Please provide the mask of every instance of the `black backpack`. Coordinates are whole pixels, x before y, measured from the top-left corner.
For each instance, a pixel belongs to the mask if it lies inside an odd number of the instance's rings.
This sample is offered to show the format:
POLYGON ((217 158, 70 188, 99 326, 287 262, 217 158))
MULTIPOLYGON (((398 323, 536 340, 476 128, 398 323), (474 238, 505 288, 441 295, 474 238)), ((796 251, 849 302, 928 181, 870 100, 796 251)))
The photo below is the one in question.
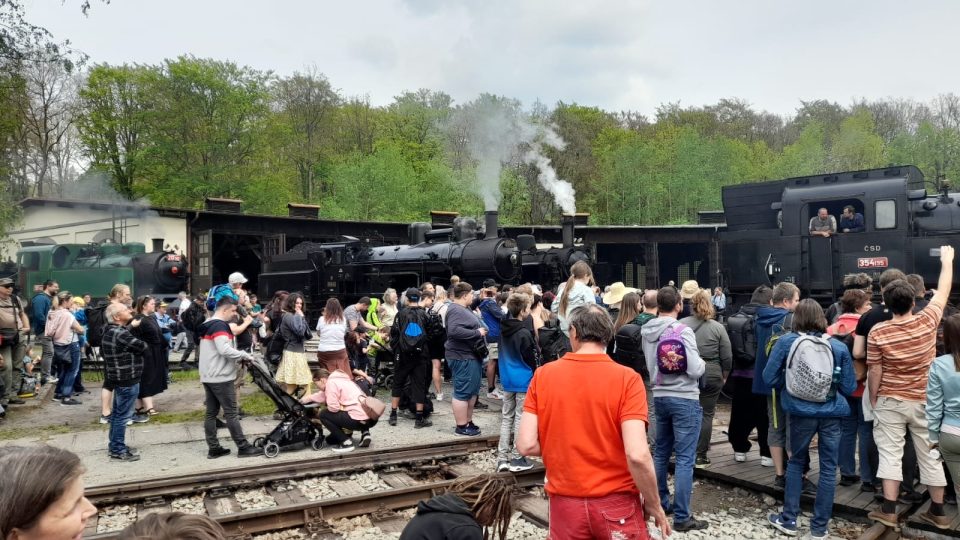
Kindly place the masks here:
POLYGON ((87 320, 87 326, 86 339, 89 344, 94 347, 101 347, 103 336, 108 323, 104 312, 109 304, 103 304, 93 307, 88 307, 84 310, 87 320))
POLYGON ((745 313, 742 310, 727 318, 727 330, 731 344, 734 369, 741 370, 747 370, 752 369, 755 363, 757 350, 756 325, 756 316, 745 313))
POLYGON ((614 344, 612 357, 614 361, 639 373, 645 380, 649 380, 649 373, 645 362, 645 358, 642 347, 641 325, 631 323, 625 325, 618 330, 614 338, 614 344))
POLYGON ((570 350, 569 342, 566 336, 562 332, 558 325, 554 324, 548 324, 538 330, 538 339, 543 359, 543 363, 547 363, 558 359, 570 350))
POLYGON ((397 343, 399 352, 406 354, 422 354, 426 350, 430 334, 430 330, 433 326, 428 319, 426 311, 422 308, 416 307, 406 308, 399 316, 400 321, 398 339, 397 343))

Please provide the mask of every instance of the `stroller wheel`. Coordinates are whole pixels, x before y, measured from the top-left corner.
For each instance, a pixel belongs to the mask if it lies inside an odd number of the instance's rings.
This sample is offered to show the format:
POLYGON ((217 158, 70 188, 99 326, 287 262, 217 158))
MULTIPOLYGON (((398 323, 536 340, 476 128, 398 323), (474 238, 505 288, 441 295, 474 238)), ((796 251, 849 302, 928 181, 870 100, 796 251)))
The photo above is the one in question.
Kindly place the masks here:
POLYGON ((324 446, 325 441, 322 433, 318 433, 312 440, 310 444, 314 450, 321 450, 324 446))
POLYGON ((268 458, 272 458, 277 456, 280 452, 280 446, 275 442, 271 441, 266 443, 263 447, 264 455, 268 458))
POLYGON ((258 437, 253 441, 252 445, 258 448, 262 448, 264 444, 265 440, 263 437, 258 437))

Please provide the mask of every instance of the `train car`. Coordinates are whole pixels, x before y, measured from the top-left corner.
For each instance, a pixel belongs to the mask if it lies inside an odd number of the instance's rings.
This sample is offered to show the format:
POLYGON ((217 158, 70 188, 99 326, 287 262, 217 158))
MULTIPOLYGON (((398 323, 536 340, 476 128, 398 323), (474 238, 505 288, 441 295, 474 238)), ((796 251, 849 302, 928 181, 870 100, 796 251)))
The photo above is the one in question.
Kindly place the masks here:
MULTIPOLYGON (((724 187, 722 195, 727 227, 719 232, 720 267, 724 283, 735 295, 746 296, 758 285, 785 281, 796 283, 805 294, 826 303, 842 293, 842 278, 849 273, 865 272, 877 279, 884 269, 891 268, 922 275, 928 287, 936 286, 940 263, 936 248, 945 244, 956 245, 960 237, 960 193, 951 192, 945 183, 937 193, 928 193, 923 173, 913 165, 811 176, 724 187), (812 236, 808 229, 811 218, 823 207, 839 221, 845 206, 851 206, 864 216, 864 231, 839 233, 828 237, 812 236)), ((958 290, 959 273, 955 272, 954 291, 958 290)))
POLYGON ((329 296, 336 296, 343 302, 351 302, 363 296, 380 296, 387 287, 401 291, 427 281, 447 287, 453 274, 478 288, 485 279, 492 278, 501 283, 515 283, 531 280, 550 288, 567 277, 570 265, 578 260, 589 259, 589 252, 572 246, 574 221, 572 217, 565 221, 564 246, 547 250, 538 250, 533 236, 522 235, 515 239, 503 237, 497 225, 497 212, 486 212, 484 233, 480 233, 476 219, 459 217, 450 227, 435 229, 428 223, 412 223, 408 230, 410 241, 408 245, 372 246, 350 237, 336 243, 301 243, 286 253, 270 258, 259 278, 261 298, 268 299, 278 290, 303 291, 312 309, 319 309, 329 296))
POLYGON ((64 244, 27 246, 17 251, 18 275, 18 284, 27 296, 47 280, 57 280, 61 290, 68 290, 79 295, 89 293, 95 298, 104 298, 115 284, 122 283, 129 285, 134 296, 151 295, 165 299, 173 299, 180 291, 187 290, 188 268, 183 255, 170 251, 147 252, 143 243, 113 243, 108 242, 100 244, 64 244))

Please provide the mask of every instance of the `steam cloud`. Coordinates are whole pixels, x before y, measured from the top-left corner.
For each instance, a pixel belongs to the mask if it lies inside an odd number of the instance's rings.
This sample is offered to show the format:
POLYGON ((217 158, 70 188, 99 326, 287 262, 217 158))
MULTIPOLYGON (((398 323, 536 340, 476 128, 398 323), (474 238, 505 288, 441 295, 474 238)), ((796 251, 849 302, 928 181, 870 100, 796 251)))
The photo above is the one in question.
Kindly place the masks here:
POLYGON ((545 146, 561 150, 565 147, 565 142, 551 127, 540 124, 521 110, 519 102, 486 94, 460 108, 453 117, 451 125, 465 139, 466 147, 472 158, 476 160, 478 189, 487 210, 497 210, 500 200, 500 176, 503 165, 525 148, 520 158, 526 163, 536 166, 539 171, 538 180, 565 213, 575 212, 575 194, 572 184, 559 178, 549 159, 542 153, 545 146))

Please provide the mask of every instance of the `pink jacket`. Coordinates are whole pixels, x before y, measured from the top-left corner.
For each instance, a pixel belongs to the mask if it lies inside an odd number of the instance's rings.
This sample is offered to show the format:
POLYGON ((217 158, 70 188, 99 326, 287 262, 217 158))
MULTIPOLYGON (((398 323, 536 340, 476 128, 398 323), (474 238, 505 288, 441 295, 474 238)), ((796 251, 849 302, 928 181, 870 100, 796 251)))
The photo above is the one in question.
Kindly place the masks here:
POLYGON ((73 327, 77 322, 73 314, 68 309, 55 309, 50 311, 45 328, 45 336, 52 337, 55 345, 69 345, 73 340, 73 327))
POLYGON ((316 392, 308 397, 309 402, 325 403, 330 412, 346 411, 353 420, 364 421, 369 420, 369 417, 360 405, 360 397, 365 394, 349 375, 337 370, 330 374, 326 383, 325 390, 316 392))

